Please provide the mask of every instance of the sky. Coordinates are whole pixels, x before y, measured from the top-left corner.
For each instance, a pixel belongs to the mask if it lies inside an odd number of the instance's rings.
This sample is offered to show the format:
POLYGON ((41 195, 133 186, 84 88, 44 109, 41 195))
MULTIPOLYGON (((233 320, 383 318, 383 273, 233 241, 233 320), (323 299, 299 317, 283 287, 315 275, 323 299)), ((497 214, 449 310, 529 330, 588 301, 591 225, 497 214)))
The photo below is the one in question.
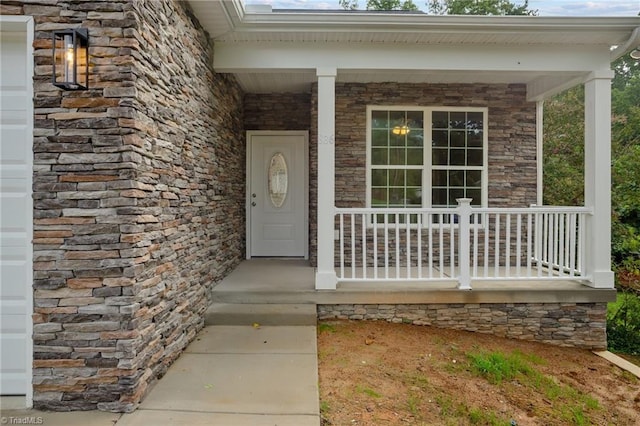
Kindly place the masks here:
MULTIPOLYGON (((640 0, 529 0, 529 8, 538 10, 538 16, 637 16, 640 11, 640 0)), ((245 0, 245 4, 271 4, 273 8, 314 9, 339 9, 339 4, 338 0, 245 0)), ((426 5, 427 0, 414 0, 414 3, 423 10, 426 10, 426 5)), ((366 0, 359 0, 360 8, 364 9, 366 5, 366 0)), ((523 0, 511 0, 517 4, 522 4, 523 0)))

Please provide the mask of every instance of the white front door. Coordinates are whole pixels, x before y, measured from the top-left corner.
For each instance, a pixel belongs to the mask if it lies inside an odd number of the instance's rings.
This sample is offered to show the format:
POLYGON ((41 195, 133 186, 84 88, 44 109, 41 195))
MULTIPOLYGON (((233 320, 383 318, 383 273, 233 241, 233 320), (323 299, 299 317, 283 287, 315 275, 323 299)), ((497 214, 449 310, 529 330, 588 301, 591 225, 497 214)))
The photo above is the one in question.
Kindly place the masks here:
POLYGON ((6 31, 12 25, 6 24, 0 33, 0 246, 0 395, 23 395, 29 393, 30 373, 32 358, 30 339, 32 272, 32 171, 33 165, 32 141, 31 68, 26 31, 6 31))
POLYGON ((248 148, 248 239, 248 257, 307 257, 307 249, 307 137, 307 132, 247 132, 248 148))

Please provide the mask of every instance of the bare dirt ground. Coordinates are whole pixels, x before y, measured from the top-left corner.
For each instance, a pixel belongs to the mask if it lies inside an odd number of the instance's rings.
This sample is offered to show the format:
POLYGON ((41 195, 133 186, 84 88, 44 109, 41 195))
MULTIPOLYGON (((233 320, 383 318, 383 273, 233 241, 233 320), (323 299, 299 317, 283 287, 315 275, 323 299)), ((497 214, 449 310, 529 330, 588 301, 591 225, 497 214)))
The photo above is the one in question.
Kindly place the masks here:
POLYGON ((319 324, 318 340, 321 410, 324 425, 482 425, 640 425, 640 379, 588 351, 506 339, 481 334, 375 321, 324 321, 319 324), (500 379, 494 374, 516 364, 515 372, 500 379))

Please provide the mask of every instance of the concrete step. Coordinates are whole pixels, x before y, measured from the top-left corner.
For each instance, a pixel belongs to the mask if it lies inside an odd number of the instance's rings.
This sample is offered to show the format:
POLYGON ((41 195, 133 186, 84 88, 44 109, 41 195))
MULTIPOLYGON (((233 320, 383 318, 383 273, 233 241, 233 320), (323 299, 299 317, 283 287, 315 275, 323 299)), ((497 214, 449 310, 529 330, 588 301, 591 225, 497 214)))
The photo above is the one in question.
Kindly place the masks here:
POLYGON ((262 325, 301 326, 316 325, 317 321, 317 313, 315 304, 252 304, 214 303, 207 310, 205 317, 205 325, 251 325, 255 323, 262 325))

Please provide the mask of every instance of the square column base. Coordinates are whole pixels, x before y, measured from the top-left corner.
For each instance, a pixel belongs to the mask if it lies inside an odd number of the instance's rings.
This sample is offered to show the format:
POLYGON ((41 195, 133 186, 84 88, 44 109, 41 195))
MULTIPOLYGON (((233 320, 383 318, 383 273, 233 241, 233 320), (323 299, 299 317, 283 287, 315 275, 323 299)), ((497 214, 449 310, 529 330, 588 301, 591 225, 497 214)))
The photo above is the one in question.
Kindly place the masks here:
POLYGON ((336 274, 334 271, 316 271, 315 278, 315 290, 335 290, 337 287, 337 282, 338 282, 336 274))
POLYGON ((615 281, 614 272, 610 271, 593 271, 592 276, 592 280, 584 284, 592 288, 611 289, 615 288, 615 281))

